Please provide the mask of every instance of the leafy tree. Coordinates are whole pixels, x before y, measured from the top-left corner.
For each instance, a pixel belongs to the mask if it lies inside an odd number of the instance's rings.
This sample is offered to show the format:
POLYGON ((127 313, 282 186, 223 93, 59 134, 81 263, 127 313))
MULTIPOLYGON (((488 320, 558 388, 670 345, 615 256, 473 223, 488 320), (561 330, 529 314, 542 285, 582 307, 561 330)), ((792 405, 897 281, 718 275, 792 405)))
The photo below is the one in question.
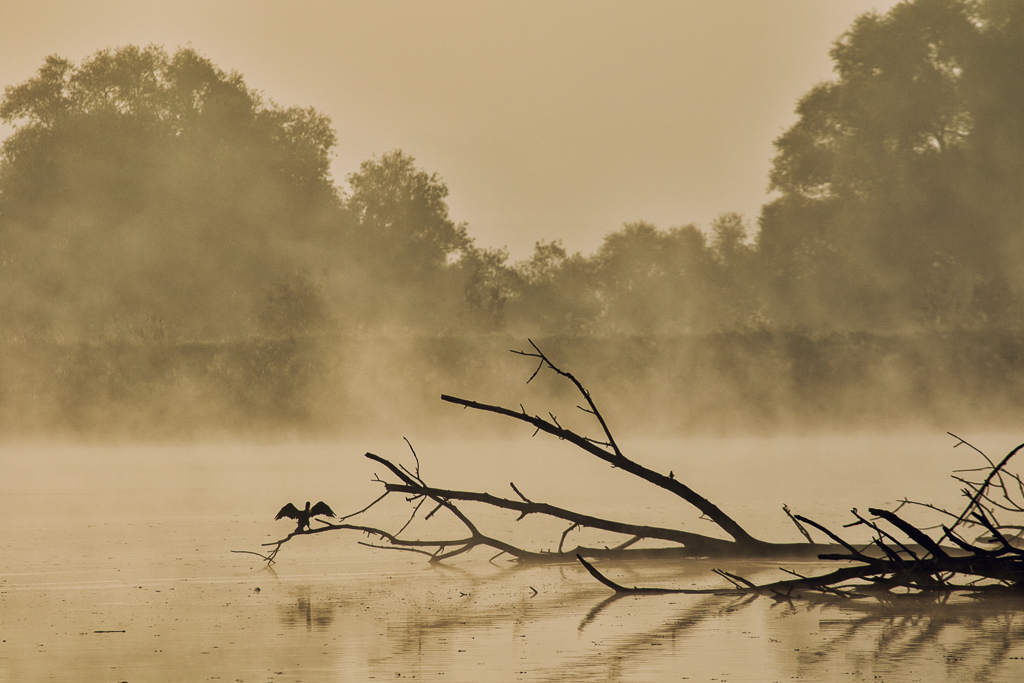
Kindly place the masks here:
POLYGON ((813 313, 830 310, 846 326, 900 327, 908 324, 977 324, 982 305, 963 305, 964 296, 977 303, 989 280, 1007 267, 1006 246, 1016 261, 1022 246, 1013 236, 1022 228, 1021 102, 1021 28, 1024 18, 1019 4, 993 0, 918 0, 899 3, 887 15, 865 14, 831 49, 837 78, 814 87, 797 105, 798 122, 778 138, 769 187, 780 195, 762 210, 759 249, 766 270, 775 274, 774 312, 797 322, 823 323, 829 316, 813 313))
POLYGON ((704 234, 694 225, 673 228, 666 232, 649 223, 641 221, 625 224, 621 230, 608 235, 595 256, 601 297, 605 305, 603 327, 610 330, 639 333, 669 333, 717 328, 723 322, 723 318, 714 311, 715 303, 711 289, 714 267, 704 234))
POLYGON ((757 294, 758 284, 754 260, 756 254, 754 245, 750 241, 751 231, 743 216, 734 212, 727 212, 716 217, 710 225, 711 235, 708 251, 712 266, 706 270, 707 285, 710 290, 709 299, 713 304, 712 310, 707 312, 718 327, 730 327, 747 324, 752 315, 759 312, 760 304, 757 294))
POLYGON ((652 224, 642 221, 625 224, 621 230, 608 234, 597 253, 599 280, 606 307, 604 326, 610 331, 650 333, 661 328, 671 297, 667 284, 669 272, 664 253, 665 236, 652 224))
POLYGON ((414 158, 398 149, 363 163, 359 171, 348 176, 349 193, 345 197, 345 205, 352 217, 356 229, 369 251, 380 254, 382 261, 389 266, 393 277, 402 277, 406 274, 443 270, 450 260, 470 244, 466 224, 456 225, 449 217, 447 204, 448 188, 438 175, 416 168, 414 158))
POLYGON ((415 159, 399 149, 361 163, 360 170, 347 176, 349 189, 342 199, 348 218, 351 247, 360 258, 353 268, 360 273, 359 280, 351 283, 346 301, 367 324, 404 330, 453 327, 460 318, 467 302, 464 298, 468 287, 485 299, 480 280, 474 285, 466 282, 474 269, 493 268, 498 255, 476 251, 465 224, 455 224, 450 218, 446 200, 448 188, 437 173, 429 174, 415 165, 415 159), (463 258, 468 259, 461 269, 455 265, 463 258))
POLYGON ((503 328, 507 321, 507 310, 509 302, 520 293, 522 284, 519 274, 507 265, 508 253, 504 249, 482 248, 470 244, 463 248, 454 269, 462 279, 463 311, 464 323, 471 329, 483 331, 495 331, 503 328))
POLYGON ((328 118, 312 109, 284 108, 263 101, 236 73, 227 74, 190 48, 169 54, 159 47, 129 46, 95 53, 77 65, 58 56, 50 56, 32 79, 6 88, 0 106, 0 119, 16 128, 0 149, 0 300, 6 324, 80 336, 102 329, 156 318, 182 322, 187 333, 205 335, 247 331, 261 292, 282 274, 295 270, 296 250, 311 241, 321 241, 337 227, 337 199, 329 174, 329 151, 336 140, 328 118))
POLYGON ((593 258, 587 258, 578 253, 568 254, 560 241, 536 242, 532 257, 514 265, 514 270, 518 278, 518 289, 510 304, 509 325, 526 334, 580 334, 598 331, 597 324, 604 310, 597 279, 597 264, 593 258))
POLYGON ((258 331, 265 335, 278 337, 307 334, 323 328, 330 318, 323 294, 307 273, 296 271, 281 278, 266 289, 261 304, 257 310, 258 331))
POLYGON ((711 239, 710 248, 714 258, 719 263, 736 267, 747 265, 743 262, 748 258, 752 248, 748 242, 749 230, 742 215, 732 212, 719 215, 711 224, 711 239))
POLYGON ((1019 305, 1013 306, 1010 300, 1015 299, 1019 302, 1024 291, 1024 275, 1019 266, 1024 253, 1024 4, 1013 0, 987 0, 978 4, 976 18, 979 34, 970 63, 965 66, 963 89, 968 100, 973 121, 970 146, 972 169, 971 200, 980 222, 991 227, 992 243, 985 246, 990 258, 985 268, 991 277, 983 278, 983 290, 992 297, 978 296, 977 302, 991 320, 1018 325, 1024 323, 1019 305))

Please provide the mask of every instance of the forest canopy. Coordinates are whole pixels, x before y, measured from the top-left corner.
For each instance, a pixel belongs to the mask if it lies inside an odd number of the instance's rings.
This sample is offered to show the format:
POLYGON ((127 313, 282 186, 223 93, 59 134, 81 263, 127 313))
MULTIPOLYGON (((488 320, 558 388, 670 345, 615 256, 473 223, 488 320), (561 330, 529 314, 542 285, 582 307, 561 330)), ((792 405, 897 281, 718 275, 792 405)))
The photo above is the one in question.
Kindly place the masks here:
POLYGON ((33 79, 5 90, 0 116, 16 129, 4 142, 0 162, 0 249, 4 255, 1 287, 6 328, 83 337, 138 326, 152 319, 173 322, 195 336, 242 332, 254 295, 300 266, 303 244, 327 230, 337 201, 329 175, 329 151, 335 140, 328 118, 312 109, 286 108, 266 103, 235 74, 227 74, 189 48, 170 56, 163 49, 129 47, 98 52, 77 65, 58 57, 49 57, 33 79))
POLYGON ((899 4, 888 13, 862 15, 831 49, 836 78, 816 85, 797 103, 798 121, 778 138, 769 183, 773 194, 755 225, 727 210, 710 226, 683 225, 663 230, 639 220, 609 233, 594 255, 568 254, 556 239, 539 243, 530 259, 510 264, 504 251, 477 247, 468 227, 449 218, 444 180, 417 167, 412 157, 396 150, 367 161, 339 187, 329 175, 335 133, 328 117, 312 108, 281 107, 188 47, 171 54, 156 46, 101 50, 78 64, 50 56, 32 79, 5 89, 0 118, 15 127, 0 156, 0 285, 5 328, 86 338, 158 321, 196 337, 301 332, 331 323, 352 329, 552 333, 693 333, 756 325, 849 331, 1021 325, 1024 208, 1024 8, 1006 0, 918 0, 899 4))
POLYGON ((1024 4, 1005 0, 922 0, 899 3, 886 15, 862 15, 831 49, 837 78, 814 86, 797 104, 798 122, 776 140, 776 154, 769 182, 778 196, 764 207, 760 220, 759 253, 771 275, 767 308, 774 318, 817 327, 840 318, 853 328, 898 329, 913 324, 942 328, 982 325, 1019 328, 1022 319, 1021 236, 1024 225, 1024 4))
MULTIPOLYGON (((788 379, 795 386, 836 381, 836 357, 861 357, 865 337, 838 352, 818 341, 832 335, 983 334, 988 346, 1011 334, 999 362, 1014 366, 1024 312, 1024 69, 1024 4, 1010 0, 912 0, 859 18, 832 46, 835 78, 812 86, 796 105, 797 122, 776 139, 767 202, 754 220, 726 210, 709 225, 683 224, 662 228, 638 219, 609 232, 594 254, 568 253, 556 236, 538 243, 530 257, 512 263, 504 250, 477 246, 470 227, 449 216, 447 184, 402 150, 383 151, 338 182, 330 175, 336 135, 329 117, 311 107, 283 107, 192 49, 123 46, 99 51, 77 63, 51 55, 30 80, 4 88, 0 119, 14 128, 0 150, 0 325, 8 344, 208 343, 234 343, 188 371, 209 374, 260 410, 316 400, 302 378, 324 369, 298 360, 311 344, 377 334, 390 337, 490 335, 647 338, 731 335, 729 344, 707 341, 719 354, 757 333, 771 338, 751 355, 805 373, 788 379), (251 383, 271 382, 278 398, 269 401, 251 383)), ((10 387, 39 380, 24 359, 1 375, 10 387)), ((48 378, 62 397, 82 362, 67 360, 75 369, 48 378)), ((181 370, 156 370, 146 361, 150 373, 181 384, 181 370)), ((151 375, 134 371, 111 391, 151 375)), ((735 395, 751 396, 750 386, 735 386, 735 395)), ((68 406, 86 400, 72 390, 68 406)), ((721 366, 736 370, 739 355, 721 366)))

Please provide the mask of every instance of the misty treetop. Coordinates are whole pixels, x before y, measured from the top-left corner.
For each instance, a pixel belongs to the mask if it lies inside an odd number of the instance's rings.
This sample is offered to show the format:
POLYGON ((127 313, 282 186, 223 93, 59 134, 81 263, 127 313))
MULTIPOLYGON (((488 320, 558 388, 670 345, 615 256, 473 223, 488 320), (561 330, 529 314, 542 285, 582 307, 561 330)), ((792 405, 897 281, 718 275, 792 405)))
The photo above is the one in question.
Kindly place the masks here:
POLYGON ((517 334, 685 334, 754 329, 897 332, 956 328, 1019 328, 1024 318, 1024 237, 1024 3, 1007 0, 912 0, 858 19, 832 48, 836 77, 813 86, 797 105, 798 121, 778 138, 769 182, 772 195, 754 226, 737 214, 724 212, 705 229, 691 224, 662 229, 638 219, 610 232, 595 254, 569 254, 557 239, 541 241, 528 259, 511 264, 505 251, 477 246, 467 225, 450 218, 446 183, 399 149, 367 160, 339 188, 329 174, 335 134, 328 117, 312 108, 279 106, 193 50, 130 46, 99 51, 78 64, 53 56, 27 82, 5 88, 0 118, 15 126, 0 155, 0 309, 5 330, 82 339, 116 337, 153 328, 191 338, 280 337, 321 332, 451 333, 508 331, 517 334))
POLYGON ((779 195, 762 209, 759 248, 772 273, 769 307, 776 317, 816 327, 841 314, 852 328, 900 329, 908 324, 932 326, 1020 325, 1024 218, 1024 3, 1008 0, 919 0, 897 4, 887 15, 868 14, 859 18, 831 49, 837 78, 814 86, 797 104, 798 122, 778 138, 769 187, 779 195))
POLYGON ((6 324, 79 336, 102 331, 104 326, 138 324, 153 317, 185 325, 194 334, 220 334, 243 331, 239 326, 251 315, 249 297, 269 286, 276 275, 296 269, 300 245, 324 230, 337 201, 329 174, 329 151, 336 140, 328 118, 311 109, 285 108, 266 103, 235 74, 227 74, 189 48, 170 55, 158 47, 101 50, 78 65, 50 56, 34 78, 5 90, 0 116, 16 130, 3 144, 0 166, 0 247, 5 255, 2 275, 6 324))
POLYGON ((88 339, 159 334, 202 338, 261 334, 277 336, 331 329, 373 331, 492 331, 505 328, 560 332, 681 331, 732 323, 709 305, 708 292, 730 288, 714 271, 730 259, 691 225, 662 233, 647 223, 632 223, 611 234, 594 256, 568 255, 558 242, 540 243, 534 257, 512 265, 504 251, 477 247, 465 226, 450 219, 444 180, 417 167, 412 157, 398 150, 365 161, 340 190, 329 176, 329 158, 336 137, 327 117, 310 108, 285 108, 266 102, 236 74, 222 71, 193 50, 127 47, 100 51, 78 64, 50 56, 34 78, 5 90, 0 117, 16 126, 0 157, 0 209, 4 326, 9 331, 88 339))
POLYGON ((329 171, 336 135, 328 117, 310 107, 281 107, 193 50, 130 46, 100 51, 79 63, 48 57, 34 77, 4 90, 0 118, 14 128, 0 152, 0 432, 174 434, 288 428, 344 430, 432 418, 438 391, 518 385, 522 379, 494 356, 530 335, 586 369, 623 419, 641 430, 772 429, 789 425, 854 427, 935 424, 947 429, 951 419, 1016 425, 1024 395, 1024 52, 1024 3, 1019 0, 912 0, 861 18, 832 47, 836 78, 813 86, 797 105, 798 121, 776 140, 769 199, 755 223, 727 210, 706 226, 683 224, 663 229, 639 219, 608 232, 594 254, 570 253, 554 235, 521 262, 510 262, 506 251, 477 245, 468 226, 449 216, 447 184, 399 149, 367 159, 338 186, 329 171))

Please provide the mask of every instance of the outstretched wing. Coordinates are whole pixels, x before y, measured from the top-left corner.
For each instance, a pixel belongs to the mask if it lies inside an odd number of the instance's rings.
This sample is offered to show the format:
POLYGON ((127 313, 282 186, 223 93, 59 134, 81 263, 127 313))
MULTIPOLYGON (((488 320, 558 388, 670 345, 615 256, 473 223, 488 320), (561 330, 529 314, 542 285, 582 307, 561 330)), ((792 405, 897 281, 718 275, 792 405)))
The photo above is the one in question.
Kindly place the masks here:
POLYGON ((284 517, 287 517, 298 520, 300 517, 300 511, 292 503, 288 503, 281 509, 275 518, 275 520, 279 520, 284 517))
POLYGON ((327 504, 322 501, 320 501, 313 506, 310 512, 312 516, 318 516, 335 517, 335 514, 327 504))

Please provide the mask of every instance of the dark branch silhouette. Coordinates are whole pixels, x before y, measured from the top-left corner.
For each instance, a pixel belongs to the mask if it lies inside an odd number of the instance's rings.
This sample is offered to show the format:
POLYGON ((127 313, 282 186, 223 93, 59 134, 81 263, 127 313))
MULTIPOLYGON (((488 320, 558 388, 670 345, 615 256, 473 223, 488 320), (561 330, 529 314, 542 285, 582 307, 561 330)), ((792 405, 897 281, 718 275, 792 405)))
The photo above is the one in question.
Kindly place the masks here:
POLYGON ((529 415, 523 408, 518 412, 502 407, 446 395, 440 396, 443 401, 482 411, 495 413, 527 423, 539 430, 567 441, 593 455, 640 478, 677 495, 695 507, 747 550, 754 551, 767 544, 754 538, 729 516, 712 503, 672 476, 653 471, 626 457, 617 444, 603 416, 593 400, 590 393, 574 375, 557 367, 534 343, 529 341, 535 352, 512 351, 519 355, 539 359, 540 364, 530 379, 531 381, 541 369, 546 368, 571 381, 587 403, 588 408, 582 409, 596 418, 606 439, 602 441, 580 435, 559 425, 553 418, 549 420, 536 415, 529 415))
POLYGON ((445 402, 508 417, 570 443, 615 467, 679 496, 732 538, 717 538, 682 530, 627 523, 588 515, 527 498, 513 483, 509 484, 518 499, 498 497, 485 492, 452 490, 429 485, 421 474, 420 459, 409 443, 416 464, 412 470, 370 452, 365 457, 384 466, 394 479, 376 479, 385 489, 381 496, 365 508, 338 521, 361 515, 392 493, 402 494, 413 511, 396 533, 370 526, 336 523, 310 528, 309 519, 315 515, 334 516, 323 502, 300 511, 289 503, 278 515, 298 519, 297 529, 282 540, 266 544, 274 549, 262 558, 271 563, 283 545, 295 536, 339 530, 357 531, 378 540, 363 545, 421 553, 436 564, 482 546, 496 551, 523 562, 578 561, 599 581, 618 593, 745 593, 789 599, 809 590, 848 599, 878 592, 1020 591, 1024 584, 1024 554, 1003 531, 1021 533, 1022 526, 1001 523, 997 512, 1024 512, 1024 481, 1004 468, 1024 443, 996 464, 982 453, 988 466, 953 474, 970 501, 959 515, 933 505, 902 501, 895 511, 870 507, 868 518, 853 510, 855 521, 848 526, 864 526, 874 533, 873 541, 861 550, 817 522, 783 508, 808 542, 774 543, 755 538, 718 507, 677 479, 672 471, 665 475, 648 468, 624 454, 590 392, 574 375, 558 367, 531 341, 532 352, 512 352, 539 361, 528 382, 546 369, 571 382, 586 404, 578 407, 597 421, 602 435, 595 439, 562 426, 550 412, 547 418, 529 414, 522 406, 517 410, 443 394, 445 402), (758 586, 737 574, 716 570, 732 586, 724 589, 628 588, 603 575, 588 559, 658 558, 814 558, 851 564, 819 576, 803 576, 791 571, 786 579, 758 586), (457 503, 482 504, 518 513, 518 521, 531 514, 569 521, 554 550, 529 550, 484 533, 457 503), (408 538, 403 535, 429 501, 431 511, 421 517, 425 522, 442 510, 454 516, 466 530, 466 535, 431 539, 408 538), (904 505, 917 505, 944 514, 954 520, 937 539, 899 514, 904 505), (595 529, 625 536, 617 546, 564 548, 567 535, 577 529, 595 529), (824 533, 832 543, 813 543, 805 525, 824 533), (655 547, 635 547, 642 540, 662 541, 670 545, 655 547), (972 542, 963 537, 965 527, 983 532, 972 542))
POLYGON ((468 552, 480 545, 525 562, 572 562, 579 555, 591 558, 782 557, 812 557, 818 553, 836 550, 835 546, 810 543, 771 543, 754 538, 734 520, 711 502, 674 477, 674 473, 664 474, 651 470, 625 455, 592 396, 580 380, 557 366, 531 341, 532 352, 512 352, 540 362, 528 381, 546 369, 571 382, 586 402, 580 409, 594 417, 600 427, 602 437, 592 438, 561 426, 553 415, 546 418, 500 407, 445 395, 441 398, 448 402, 511 417, 573 444, 617 468, 673 493, 692 505, 703 515, 718 525, 732 539, 715 537, 682 530, 627 523, 584 514, 528 498, 511 483, 511 487, 518 499, 503 498, 483 492, 461 491, 429 486, 421 475, 419 457, 409 443, 416 465, 412 470, 373 453, 364 456, 386 467, 393 480, 376 479, 385 487, 384 494, 366 508, 339 521, 360 515, 391 493, 404 494, 413 508, 406 523, 395 533, 372 527, 327 523, 314 529, 300 523, 294 532, 283 539, 266 545, 275 548, 267 555, 257 554, 272 562, 283 544, 295 536, 343 529, 360 531, 381 540, 373 546, 425 553, 434 563, 468 552), (457 504, 462 502, 482 504, 519 513, 520 520, 529 515, 539 515, 571 522, 553 550, 533 550, 522 548, 484 533, 457 504), (451 514, 465 527, 467 535, 455 538, 411 539, 403 535, 427 501, 432 504, 432 510, 421 518, 426 521, 442 510, 451 514), (564 547, 567 534, 576 529, 592 529, 622 534, 627 538, 614 547, 564 547), (643 540, 663 541, 670 545, 660 547, 633 547, 643 540))
MULTIPOLYGON (((991 467, 971 471, 987 473, 980 483, 953 476, 966 485, 963 493, 970 501, 962 513, 955 515, 932 505, 922 506, 956 518, 957 524, 979 527, 987 531, 977 542, 993 543, 996 547, 984 548, 965 540, 954 531, 952 526, 941 525, 942 535, 938 541, 894 512, 871 507, 872 521, 852 510, 857 521, 847 526, 866 525, 877 533, 871 544, 861 551, 820 524, 799 515, 793 520, 805 523, 825 533, 847 552, 818 554, 819 559, 857 563, 823 575, 808 577, 793 574, 798 577, 758 586, 742 577, 719 570, 715 571, 732 584, 735 591, 786 598, 798 597, 800 592, 822 592, 845 598, 863 597, 867 592, 886 595, 965 592, 976 594, 995 594, 1024 595, 1024 552, 1001 532, 1005 529, 1019 529, 1019 525, 999 524, 991 509, 1021 511, 1024 500, 1024 487, 1016 487, 1017 499, 1011 488, 999 483, 1003 496, 1001 502, 987 496, 986 489, 1005 478, 1019 482, 1019 476, 1003 471, 1009 460, 1023 448, 1023 444, 1013 450, 996 465, 985 456, 991 467), (952 541, 956 548, 944 548, 939 544, 944 540, 952 541), (884 529, 878 521, 885 522, 895 528, 895 532, 884 529), (897 533, 906 537, 906 542, 897 537, 897 533), (993 505, 986 508, 986 499, 993 505)), ((628 593, 648 594, 672 592, 695 593, 712 591, 623 586, 603 574, 580 556, 579 561, 599 581, 619 594, 628 593)))

